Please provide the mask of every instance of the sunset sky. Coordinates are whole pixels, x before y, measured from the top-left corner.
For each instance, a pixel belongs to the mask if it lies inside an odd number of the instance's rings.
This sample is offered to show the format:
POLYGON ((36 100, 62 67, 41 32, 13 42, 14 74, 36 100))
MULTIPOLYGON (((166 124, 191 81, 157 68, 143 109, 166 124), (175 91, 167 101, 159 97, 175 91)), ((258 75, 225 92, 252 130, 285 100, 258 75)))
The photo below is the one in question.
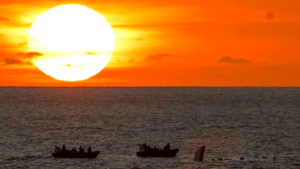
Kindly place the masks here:
POLYGON ((92 0, 88 1, 80 0, 71 1, 57 0, 42 1, 30 0, 1 0, 0 8, 0 86, 300 86, 299 74, 300 70, 300 0, 294 0, 285 1, 279 0, 215 0, 211 1, 205 0, 166 1, 158 0, 114 0, 104 1, 92 0), (28 51, 28 34, 30 28, 37 17, 51 8, 62 4, 77 4, 84 5, 100 13, 112 27, 115 39, 115 47, 110 62, 100 73, 86 80, 75 82, 66 82, 57 80, 44 74, 33 64, 32 59, 42 54, 28 51))

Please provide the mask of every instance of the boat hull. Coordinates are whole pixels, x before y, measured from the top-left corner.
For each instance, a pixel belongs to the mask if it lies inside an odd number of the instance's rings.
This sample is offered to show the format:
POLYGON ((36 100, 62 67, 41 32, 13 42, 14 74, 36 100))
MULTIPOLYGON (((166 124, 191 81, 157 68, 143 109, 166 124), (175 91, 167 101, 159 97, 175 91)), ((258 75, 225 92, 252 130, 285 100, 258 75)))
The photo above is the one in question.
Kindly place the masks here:
POLYGON ((180 150, 177 148, 175 149, 164 151, 142 151, 136 152, 137 156, 144 157, 175 157, 177 153, 180 150))
POLYGON ((52 156, 60 158, 96 158, 100 152, 98 151, 94 151, 96 152, 86 153, 80 153, 82 154, 78 153, 74 154, 73 153, 63 152, 53 153, 52 156))

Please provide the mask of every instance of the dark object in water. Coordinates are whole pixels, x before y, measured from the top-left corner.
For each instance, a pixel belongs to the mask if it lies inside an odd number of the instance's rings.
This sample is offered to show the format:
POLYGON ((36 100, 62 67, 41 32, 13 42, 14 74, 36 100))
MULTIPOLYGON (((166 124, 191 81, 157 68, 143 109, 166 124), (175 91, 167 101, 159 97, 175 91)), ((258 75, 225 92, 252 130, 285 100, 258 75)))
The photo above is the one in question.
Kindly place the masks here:
POLYGON ((164 149, 164 150, 156 148, 157 147, 153 148, 152 148, 145 143, 144 144, 140 144, 140 151, 136 152, 137 156, 146 157, 175 157, 177 153, 179 150, 178 148, 174 149, 169 149, 169 143, 164 149))
POLYGON ((273 157, 273 160, 276 160, 276 157, 273 157))
POLYGON ((195 153, 194 160, 195 161, 203 161, 204 156, 205 146, 203 146, 195 153))
POLYGON ((240 160, 244 160, 244 157, 241 157, 240 160))
POLYGON ((220 158, 217 160, 221 161, 224 159, 220 158))
POLYGON ((62 149, 58 148, 60 147, 55 146, 55 150, 53 154, 52 152, 52 156, 62 158, 96 158, 100 152, 98 151, 88 152, 84 152, 84 150, 79 152, 77 152, 75 148, 75 150, 68 150, 64 148, 62 149))
POLYGON ((267 159, 267 157, 263 156, 262 159, 267 159))

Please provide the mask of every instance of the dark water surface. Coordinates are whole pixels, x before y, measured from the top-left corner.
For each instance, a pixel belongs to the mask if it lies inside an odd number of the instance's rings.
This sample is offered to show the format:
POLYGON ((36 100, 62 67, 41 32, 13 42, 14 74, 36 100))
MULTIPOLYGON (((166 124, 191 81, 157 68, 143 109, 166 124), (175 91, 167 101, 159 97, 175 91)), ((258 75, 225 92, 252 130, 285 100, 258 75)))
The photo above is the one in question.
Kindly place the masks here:
POLYGON ((14 88, 2 87, 0 91, 0 168, 106 168, 127 168, 131 169, 148 168, 158 169, 163 168, 270 168, 300 168, 300 88, 14 88), (62 159, 51 157, 55 145, 61 146, 65 143, 68 148, 83 146, 86 150, 90 144, 93 150, 99 150, 101 154, 95 159, 62 159), (169 142, 172 148, 180 148, 176 158, 141 158, 136 156, 139 142, 162 147, 169 142), (193 162, 194 154, 202 145, 206 146, 204 162, 193 162), (226 159, 219 162, 219 158, 226 159), (244 160, 239 159, 244 156, 244 160))

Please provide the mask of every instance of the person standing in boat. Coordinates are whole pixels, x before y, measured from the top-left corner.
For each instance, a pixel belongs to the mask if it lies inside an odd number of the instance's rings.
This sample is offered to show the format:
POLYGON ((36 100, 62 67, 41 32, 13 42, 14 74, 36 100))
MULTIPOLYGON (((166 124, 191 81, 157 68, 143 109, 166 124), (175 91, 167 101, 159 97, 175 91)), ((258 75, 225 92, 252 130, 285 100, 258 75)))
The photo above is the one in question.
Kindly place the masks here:
POLYGON ((89 146, 88 151, 89 155, 91 152, 91 147, 89 146))
POLYGON ((66 148, 64 144, 63 145, 63 151, 66 151, 66 148))
POLYGON ((166 151, 170 150, 170 147, 169 142, 164 148, 165 152, 166 151))

